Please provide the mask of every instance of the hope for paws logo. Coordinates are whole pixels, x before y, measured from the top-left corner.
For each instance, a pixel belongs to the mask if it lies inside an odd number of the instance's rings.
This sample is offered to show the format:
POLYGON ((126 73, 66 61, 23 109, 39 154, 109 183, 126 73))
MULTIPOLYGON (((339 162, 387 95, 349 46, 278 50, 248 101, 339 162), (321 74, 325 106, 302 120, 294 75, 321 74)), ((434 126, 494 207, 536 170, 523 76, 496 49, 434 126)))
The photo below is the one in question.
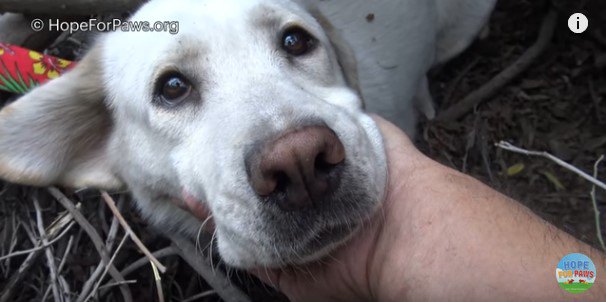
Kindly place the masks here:
POLYGON ((581 293, 587 291, 594 283, 596 279, 596 269, 591 259, 584 254, 574 253, 565 256, 558 264, 556 271, 556 277, 560 287, 571 293, 581 293))

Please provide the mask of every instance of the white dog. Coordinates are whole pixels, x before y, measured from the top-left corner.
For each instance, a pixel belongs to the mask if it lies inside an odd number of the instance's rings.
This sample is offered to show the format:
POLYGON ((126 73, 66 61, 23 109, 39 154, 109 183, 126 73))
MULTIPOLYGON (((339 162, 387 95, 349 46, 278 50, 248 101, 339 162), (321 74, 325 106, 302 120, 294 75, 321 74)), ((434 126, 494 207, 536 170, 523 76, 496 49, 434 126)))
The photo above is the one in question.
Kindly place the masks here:
POLYGON ((53 184, 114 189, 126 186, 133 192, 141 212, 160 228, 195 235, 211 216, 220 255, 230 265, 243 268, 263 266, 274 267, 317 259, 351 236, 354 231, 378 210, 385 190, 387 171, 382 139, 373 121, 364 112, 359 90, 371 108, 409 127, 414 123, 411 101, 431 64, 460 52, 472 39, 486 19, 494 1, 468 0, 388 0, 384 1, 340 0, 312 3, 283 0, 154 0, 144 5, 131 20, 152 21, 179 20, 180 34, 117 32, 104 35, 73 71, 36 89, 0 111, 0 177, 13 182, 41 186, 53 184))

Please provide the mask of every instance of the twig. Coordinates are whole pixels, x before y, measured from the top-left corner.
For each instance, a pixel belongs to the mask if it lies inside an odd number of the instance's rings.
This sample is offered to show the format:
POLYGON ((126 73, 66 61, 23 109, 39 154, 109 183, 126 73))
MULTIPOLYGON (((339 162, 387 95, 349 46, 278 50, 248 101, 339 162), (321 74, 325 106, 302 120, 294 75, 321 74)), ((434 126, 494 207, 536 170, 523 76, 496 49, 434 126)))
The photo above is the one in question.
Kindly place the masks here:
POLYGON ((58 272, 60 273, 63 269, 66 263, 67 257, 68 256, 70 251, 73 244, 74 238, 73 236, 70 236, 66 247, 64 253, 62 257, 62 259, 58 268, 58 272))
MULTIPOLYGON (((149 263, 147 256, 144 256, 136 261, 130 264, 125 268, 121 270, 120 275, 127 276, 138 269, 149 263)), ((167 247, 152 253, 153 256, 158 259, 176 255, 178 254, 176 250, 171 246, 167 247)), ((114 281, 113 283, 107 283, 99 287, 101 297, 105 295, 105 291, 110 288, 109 287, 117 285, 114 281)))
POLYGON ((75 223, 76 222, 71 222, 67 227, 67 228, 62 231, 57 237, 50 241, 49 241, 45 244, 40 245, 30 249, 14 252, 10 254, 0 257, 0 261, 10 258, 22 255, 28 254, 34 252, 39 251, 53 245, 55 243, 59 241, 62 237, 66 235, 71 228, 75 223))
POLYGON ((41 253, 39 249, 38 251, 31 252, 22 263, 17 271, 17 273, 12 276, 9 282, 5 283, 4 288, 0 297, 0 302, 4 302, 11 301, 12 291, 14 288, 21 280, 25 276, 25 272, 30 268, 41 253))
POLYGON ((62 237, 67 234, 70 228, 75 224, 72 220, 71 224, 72 216, 64 213, 59 216, 48 228, 48 236, 45 238, 52 240, 45 245, 41 240, 35 240, 34 236, 25 223, 20 223, 27 234, 33 241, 35 248, 23 251, 16 252, 2 257, 1 259, 10 259, 11 257, 28 254, 25 260, 23 261, 18 270, 5 285, 0 298, 1 302, 9 301, 12 295, 12 290, 24 276, 26 271, 31 267, 41 253, 42 250, 58 241, 62 237), (55 235, 67 224, 69 224, 65 230, 63 230, 56 238, 55 235))
POLYGON ((71 302, 71 290, 69 284, 66 280, 64 276, 60 275, 59 274, 58 279, 59 283, 63 290, 62 294, 63 300, 67 302, 71 302))
POLYGON ((112 212, 115 215, 127 234, 144 254, 147 256, 150 262, 154 263, 161 272, 165 274, 166 267, 159 262, 152 254, 147 248, 133 231, 119 211, 110 195, 106 192, 102 190, 101 196, 112 212))
POLYGON ((606 184, 602 182, 596 178, 582 171, 578 168, 572 165, 567 163, 560 159, 552 155, 547 152, 533 151, 526 150, 515 146, 507 142, 502 141, 496 144, 496 147, 509 151, 530 156, 537 156, 546 158, 552 161, 570 171, 580 176, 586 180, 592 183, 596 186, 602 188, 600 189, 606 190, 606 184))
MULTIPOLYGON (((11 254, 16 248, 18 243, 17 232, 19 225, 16 218, 16 211, 7 209, 7 203, 1 203, 3 213, 10 213, 10 217, 6 217, 3 222, 0 233, 0 242, 4 243, 6 244, 0 244, 1 254, 11 254)), ((6 261, 0 261, 0 271, 2 271, 2 278, 7 279, 9 275, 10 271, 11 263, 10 259, 6 261)), ((2 186, 4 187, 0 191, 0 200, 6 190, 6 186, 2 186)))
POLYGON ((205 297, 216 294, 216 291, 212 290, 208 290, 208 291, 203 292, 195 295, 183 300, 182 302, 192 302, 205 297))
MULTIPOLYGON (((109 265, 107 265, 101 276, 93 289, 89 294, 87 298, 83 301, 89 301, 92 297, 97 291, 103 280, 108 271, 109 265)), ((116 250, 110 259, 110 264, 112 264, 122 247, 126 240, 129 236, 125 234, 118 246, 116 250)))
POLYGON ((217 293, 225 302, 246 302, 250 301, 250 298, 237 288, 233 286, 225 274, 218 270, 213 271, 210 267, 209 264, 203 261, 193 244, 189 241, 179 236, 173 235, 169 237, 179 254, 199 275, 203 277, 206 281, 217 293))
MULTIPOLYGON (((4 302, 11 301, 12 294, 14 289, 17 285, 22 279, 41 254, 41 250, 37 250, 29 254, 19 267, 16 274, 13 274, 8 282, 6 282, 2 291, 2 295, 0 297, 0 302, 4 302)), ((22 221, 18 223, 23 229, 34 246, 40 245, 41 243, 35 239, 33 233, 29 230, 29 226, 24 222, 22 221)))
MULTIPOLYGON (((590 193, 591 198, 594 210, 595 216, 596 229, 598 240, 603 250, 606 252, 606 245, 603 238, 602 234, 601 225, 601 220, 600 218, 601 214, 597 204, 596 191, 596 187, 594 184, 590 193)), ((597 179, 598 175, 598 170, 599 166, 604 159, 604 154, 595 162, 594 168, 593 177, 597 179)))
MULTIPOLYGON (((73 244, 73 242, 74 238, 72 234, 69 239, 63 255, 57 270, 58 274, 60 275, 63 269, 66 262, 67 257, 73 244)), ((47 289, 42 299, 42 301, 46 301, 46 299, 50 292, 50 288, 47 288, 47 289)), ((72 222, 69 227, 72 227, 70 226, 76 223, 72 222)), ((64 291, 64 293, 66 292, 68 291, 64 291)))
POLYGON ((160 274, 158 272, 159 269, 162 273, 166 273, 166 267, 160 263, 158 259, 153 256, 152 254, 134 232, 130 226, 126 221, 116 206, 114 201, 112 197, 105 191, 101 191, 101 195, 103 199, 119 222, 125 230, 127 236, 135 243, 148 259, 151 265, 154 272, 154 278, 158 295, 159 302, 164 302, 164 296, 162 287, 160 274))
POLYGON ((162 285, 161 280, 162 282, 158 269, 154 263, 152 262, 150 262, 150 264, 152 268, 157 291, 158 298, 159 302, 163 302, 165 301, 164 296, 162 285))
POLYGON ((89 277, 82 287, 76 301, 81 302, 86 301, 88 298, 96 282, 96 281, 103 272, 105 267, 108 267, 101 261, 90 275, 89 277))
POLYGON ((553 37, 555 30, 557 18, 557 12, 552 8, 544 19, 540 31, 537 41, 519 58, 511 65, 497 75, 477 90, 471 93, 463 99, 450 107, 437 116, 436 120, 446 122, 457 120, 471 111, 479 104, 492 96, 500 89, 506 85, 515 78, 530 67, 535 60, 541 55, 549 44, 553 37))
MULTIPOLYGON (((102 233, 108 234, 106 238, 106 245, 108 245, 108 241, 109 242, 114 240, 110 240, 110 236, 109 235, 110 231, 109 228, 110 228, 107 223, 106 210, 107 207, 102 203, 98 203, 97 209, 99 221, 99 226, 101 230, 101 234, 102 233)), ((118 223, 116 218, 112 216, 113 217, 112 221, 112 225, 114 222, 118 223)), ((110 247, 108 247, 109 250, 113 249, 110 247)))
MULTIPOLYGON (((117 236, 118 230, 120 225, 119 224, 118 218, 115 216, 113 216, 111 225, 108 231, 108 234, 106 240, 106 245, 110 251, 113 247, 115 240, 117 236)), ((125 200, 121 199, 118 204, 119 209, 123 208, 124 201, 125 200)))
MULTIPOLYGON (((58 302, 62 301, 59 288, 57 274, 57 269, 55 261, 54 256, 51 249, 47 248, 45 250, 45 254, 50 275, 50 285, 49 285, 52 289, 54 301, 58 302)), ((36 214, 36 218, 38 231, 41 238, 42 244, 48 245, 49 241, 48 241, 42 217, 42 212, 38 200, 34 196, 33 202, 36 214)))
MULTIPOLYGON (((67 198, 63 193, 56 188, 52 187, 48 188, 48 190, 53 197, 59 201, 72 215, 74 219, 82 228, 92 241, 104 264, 110 266, 108 271, 111 277, 117 282, 124 282, 125 280, 119 272, 113 265, 109 263, 109 256, 104 244, 100 236, 94 228, 83 215, 80 211, 78 211, 72 201, 67 198)), ((125 302, 132 302, 132 295, 127 285, 123 284, 119 287, 125 302)))
MULTIPOLYGON (((121 271, 122 276, 126 276, 130 274, 143 266, 149 262, 148 258, 145 256, 132 263, 121 271)), ((176 255, 178 254, 177 250, 173 247, 169 246, 167 247, 152 253, 152 255, 156 258, 163 258, 171 256, 176 255)))
POLYGON ((20 223, 27 236, 30 240, 31 243, 35 246, 37 246, 41 244, 41 242, 39 242, 33 232, 30 228, 31 226, 22 221, 21 223, 20 223))
MULTIPOLYGON (((100 277, 104 270, 104 265, 102 261, 97 266, 86 282, 84 284, 76 301, 83 301, 89 297, 89 294, 95 285, 96 281, 100 277)), ((107 251, 112 251, 115 238, 119 229, 119 223, 117 217, 113 215, 112 223, 108 231, 108 234, 105 243, 107 251)), ((122 203, 117 206, 122 207, 122 203)))
POLYGON ((112 287, 124 284, 137 284, 137 280, 127 280, 123 282, 116 282, 108 283, 99 287, 99 291, 103 292, 107 290, 112 287))

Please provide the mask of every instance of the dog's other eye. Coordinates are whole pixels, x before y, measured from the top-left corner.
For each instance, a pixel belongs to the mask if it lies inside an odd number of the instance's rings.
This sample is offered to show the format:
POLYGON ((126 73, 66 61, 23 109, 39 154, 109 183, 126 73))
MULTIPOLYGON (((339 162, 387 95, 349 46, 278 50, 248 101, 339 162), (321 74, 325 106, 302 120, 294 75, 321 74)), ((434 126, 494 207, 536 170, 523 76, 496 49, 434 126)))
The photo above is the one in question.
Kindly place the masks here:
POLYGON ((316 43, 316 40, 313 36, 303 29, 299 27, 292 27, 283 32, 281 46, 284 51, 291 55, 296 56, 300 56, 305 54, 311 51, 314 47, 316 43))
POLYGON ((156 91, 156 95, 157 103, 164 106, 171 107, 176 106, 183 102, 190 94, 192 90, 192 87, 188 80, 182 75, 178 73, 172 73, 162 77, 158 83, 156 91))

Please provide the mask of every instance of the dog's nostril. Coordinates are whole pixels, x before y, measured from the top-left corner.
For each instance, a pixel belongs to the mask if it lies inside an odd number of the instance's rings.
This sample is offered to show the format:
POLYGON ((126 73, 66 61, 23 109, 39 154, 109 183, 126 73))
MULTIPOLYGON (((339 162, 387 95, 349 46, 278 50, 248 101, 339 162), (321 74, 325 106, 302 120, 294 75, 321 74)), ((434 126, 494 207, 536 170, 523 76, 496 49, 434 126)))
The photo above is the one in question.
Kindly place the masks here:
POLYGON ((328 128, 320 126, 303 128, 286 134, 262 147, 260 151, 251 154, 246 162, 251 186, 258 195, 266 200, 274 202, 282 209, 286 211, 300 210, 325 199, 338 183, 339 172, 336 168, 345 161, 345 149, 341 142, 333 131, 328 128))
POLYGON ((274 190, 274 192, 285 193, 287 188, 288 187, 290 182, 288 176, 283 172, 277 172, 274 177, 276 182, 276 186, 274 190))
POLYGON ((316 173, 323 174, 327 174, 331 172, 339 163, 329 163, 326 158, 326 154, 324 153, 320 153, 317 157, 314 164, 316 172, 316 173))

